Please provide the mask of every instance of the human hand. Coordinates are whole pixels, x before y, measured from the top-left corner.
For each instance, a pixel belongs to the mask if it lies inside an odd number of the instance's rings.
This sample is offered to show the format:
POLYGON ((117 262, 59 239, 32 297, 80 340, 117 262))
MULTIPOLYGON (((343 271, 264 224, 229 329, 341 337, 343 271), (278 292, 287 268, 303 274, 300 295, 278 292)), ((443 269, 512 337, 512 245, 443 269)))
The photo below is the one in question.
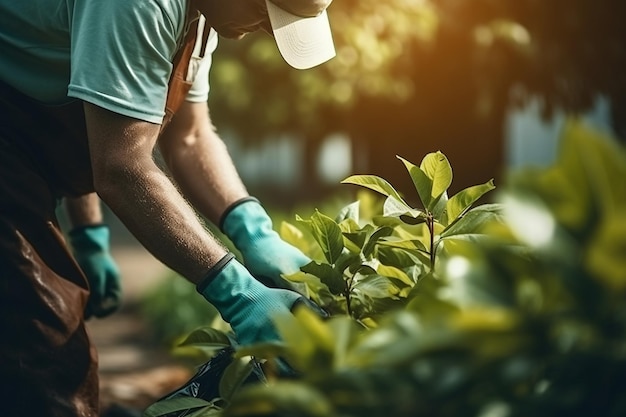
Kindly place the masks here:
POLYGON ((78 227, 69 232, 69 238, 75 258, 85 274, 90 284, 90 293, 85 312, 85 319, 92 317, 103 318, 113 313, 119 308, 121 301, 121 280, 118 266, 110 254, 109 235, 109 228, 103 224, 78 227))
POLYGON ((224 320, 229 323, 241 345, 247 345, 255 343, 278 341, 279 337, 273 323, 274 318, 280 315, 290 314, 292 310, 304 297, 295 291, 267 287, 255 279, 245 267, 236 260, 232 254, 228 254, 214 266, 201 283, 197 287, 198 292, 204 296, 218 311, 224 320))
POLYGON ((254 277, 271 287, 284 288, 299 291, 294 285, 286 280, 281 276, 292 274, 299 271, 301 267, 312 261, 298 249, 282 240, 277 232, 273 230, 272 221, 267 213, 258 200, 252 197, 248 197, 235 203, 223 215, 220 228, 242 254, 244 264, 254 277))

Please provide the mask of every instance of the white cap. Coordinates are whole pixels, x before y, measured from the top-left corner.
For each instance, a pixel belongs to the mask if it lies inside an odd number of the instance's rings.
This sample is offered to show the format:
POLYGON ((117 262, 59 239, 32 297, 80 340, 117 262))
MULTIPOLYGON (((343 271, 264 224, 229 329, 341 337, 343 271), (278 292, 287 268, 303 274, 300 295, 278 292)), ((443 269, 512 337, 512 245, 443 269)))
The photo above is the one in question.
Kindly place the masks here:
POLYGON ((267 9, 276 43, 281 54, 287 63, 297 69, 307 69, 322 64, 335 56, 335 50, 327 14, 325 9, 315 17, 304 17, 293 14, 281 8, 270 0, 266 0, 267 9))

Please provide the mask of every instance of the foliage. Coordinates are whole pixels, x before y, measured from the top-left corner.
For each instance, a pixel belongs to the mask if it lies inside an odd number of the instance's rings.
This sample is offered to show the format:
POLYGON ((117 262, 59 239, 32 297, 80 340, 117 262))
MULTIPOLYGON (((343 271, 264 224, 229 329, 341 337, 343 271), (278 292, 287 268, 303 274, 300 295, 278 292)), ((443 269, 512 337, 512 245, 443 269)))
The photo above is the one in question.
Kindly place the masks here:
MULTIPOLYGON (((626 413, 626 306, 623 301, 626 294, 626 183, 626 152, 613 141, 575 123, 566 128, 559 160, 551 167, 513 173, 497 197, 502 203, 501 215, 491 217, 499 221, 483 223, 484 239, 467 232, 467 238, 445 240, 442 254, 414 257, 424 268, 401 308, 391 308, 377 317, 376 327, 364 327, 359 316, 337 315, 324 322, 304 308, 276 322, 285 344, 240 349, 236 356, 283 357, 303 374, 298 380, 277 379, 270 370, 268 383, 241 386, 221 411, 208 406, 196 415, 245 416, 526 416, 585 415, 620 416, 626 413)), ((440 203, 449 180, 442 153, 429 154, 418 168, 404 161, 424 207, 418 210, 402 203, 403 198, 383 180, 365 176, 348 180, 382 192, 390 203, 384 205, 385 222, 359 225, 352 205, 334 221, 317 213, 303 223, 323 239, 325 265, 336 266, 344 253, 358 254, 361 265, 391 248, 402 253, 418 253, 401 245, 388 245, 392 234, 375 230, 422 228, 421 243, 428 234, 428 218, 440 225, 435 238, 446 239, 445 230, 466 221, 472 212, 481 213, 480 206, 468 210, 470 198, 449 198, 443 211, 440 203)), ((401 289, 403 281, 390 275, 385 278, 401 289)), ((438 245, 422 245, 417 251, 423 255, 438 245)))
MULTIPOLYGON (((447 242, 453 245, 455 241, 474 240, 484 237, 481 231, 485 224, 497 217, 498 205, 486 205, 471 209, 472 204, 494 187, 493 181, 466 189, 449 198, 447 191, 452 182, 452 169, 444 154, 437 152, 426 155, 419 167, 400 157, 415 185, 415 190, 422 204, 422 209, 413 208, 385 179, 372 175, 358 175, 347 178, 342 183, 358 185, 385 195, 382 215, 374 217, 371 223, 363 223, 359 216, 360 201, 352 203, 341 210, 334 220, 318 211, 308 220, 297 217, 298 221, 306 227, 322 250, 323 260, 313 262, 286 279, 304 284, 311 298, 333 315, 345 313, 367 326, 374 325, 377 316, 405 302, 416 284, 425 278, 434 276, 436 261, 441 255, 447 242)), ((284 238, 297 246, 301 243, 285 233, 284 238)), ((290 229, 290 225, 283 223, 283 229, 290 229)))
POLYGON ((169 276, 164 277, 163 282, 143 297, 141 301, 141 308, 142 314, 149 322, 153 331, 153 338, 160 343, 165 343, 169 345, 177 340, 181 334, 185 334, 211 321, 216 312, 212 306, 207 304, 205 299, 197 293, 196 288, 172 271, 169 276))

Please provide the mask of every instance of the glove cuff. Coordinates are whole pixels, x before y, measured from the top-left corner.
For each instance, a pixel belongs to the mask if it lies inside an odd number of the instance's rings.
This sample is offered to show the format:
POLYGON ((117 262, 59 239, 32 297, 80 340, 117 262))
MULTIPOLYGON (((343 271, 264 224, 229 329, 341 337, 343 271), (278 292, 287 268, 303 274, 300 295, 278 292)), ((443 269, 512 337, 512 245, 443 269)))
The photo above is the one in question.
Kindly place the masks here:
POLYGON ((254 321, 260 318, 255 315, 264 315, 268 318, 273 312, 282 311, 288 311, 301 295, 292 291, 271 289, 256 281, 245 267, 234 259, 233 255, 229 253, 210 269, 205 277, 197 286, 197 291, 220 312, 223 319, 232 325, 241 326, 246 322, 254 321))
POLYGON ((71 230, 68 235, 71 245, 74 250, 103 251, 108 251, 110 247, 110 231, 108 226, 103 223, 98 223, 96 224, 92 224, 79 226, 71 230))
POLYGON ((228 253, 222 258, 210 269, 202 280, 197 284, 196 288, 199 293, 206 297, 204 292, 207 288, 214 280, 230 261, 232 261, 235 257, 232 253, 228 253))
POLYGON ((228 207, 226 209, 221 216, 218 224, 220 231, 226 233, 224 226, 228 216, 235 209, 241 205, 248 202, 255 202, 260 205, 260 201, 256 197, 248 196, 237 200, 228 207))

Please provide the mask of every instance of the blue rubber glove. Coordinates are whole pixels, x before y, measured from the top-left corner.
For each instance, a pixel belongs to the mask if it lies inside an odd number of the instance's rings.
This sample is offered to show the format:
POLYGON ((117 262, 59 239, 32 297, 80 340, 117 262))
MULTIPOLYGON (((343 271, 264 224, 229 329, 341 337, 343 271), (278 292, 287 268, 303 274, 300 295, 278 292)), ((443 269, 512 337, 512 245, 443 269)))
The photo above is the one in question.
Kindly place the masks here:
POLYGON ((220 228, 242 254, 244 264, 254 277, 271 287, 286 288, 297 291, 297 287, 280 276, 282 274, 288 275, 299 271, 301 267, 312 261, 298 249, 282 240, 277 232, 273 230, 272 220, 256 198, 248 197, 234 203, 225 212, 220 223, 220 228))
POLYGON ((109 228, 103 224, 82 226, 70 231, 69 238, 75 258, 85 274, 90 284, 90 293, 85 312, 86 320, 92 316, 100 318, 106 317, 114 312, 119 308, 121 301, 121 282, 119 268, 110 253, 109 238, 109 228))
POLYGON ((224 320, 229 323, 235 334, 239 343, 243 345, 280 340, 273 323, 273 318, 282 314, 289 314, 303 297, 298 293, 284 289, 268 288, 253 277, 248 270, 235 259, 233 254, 228 254, 217 263, 209 272, 202 282, 198 284, 197 289, 218 311, 224 320))

